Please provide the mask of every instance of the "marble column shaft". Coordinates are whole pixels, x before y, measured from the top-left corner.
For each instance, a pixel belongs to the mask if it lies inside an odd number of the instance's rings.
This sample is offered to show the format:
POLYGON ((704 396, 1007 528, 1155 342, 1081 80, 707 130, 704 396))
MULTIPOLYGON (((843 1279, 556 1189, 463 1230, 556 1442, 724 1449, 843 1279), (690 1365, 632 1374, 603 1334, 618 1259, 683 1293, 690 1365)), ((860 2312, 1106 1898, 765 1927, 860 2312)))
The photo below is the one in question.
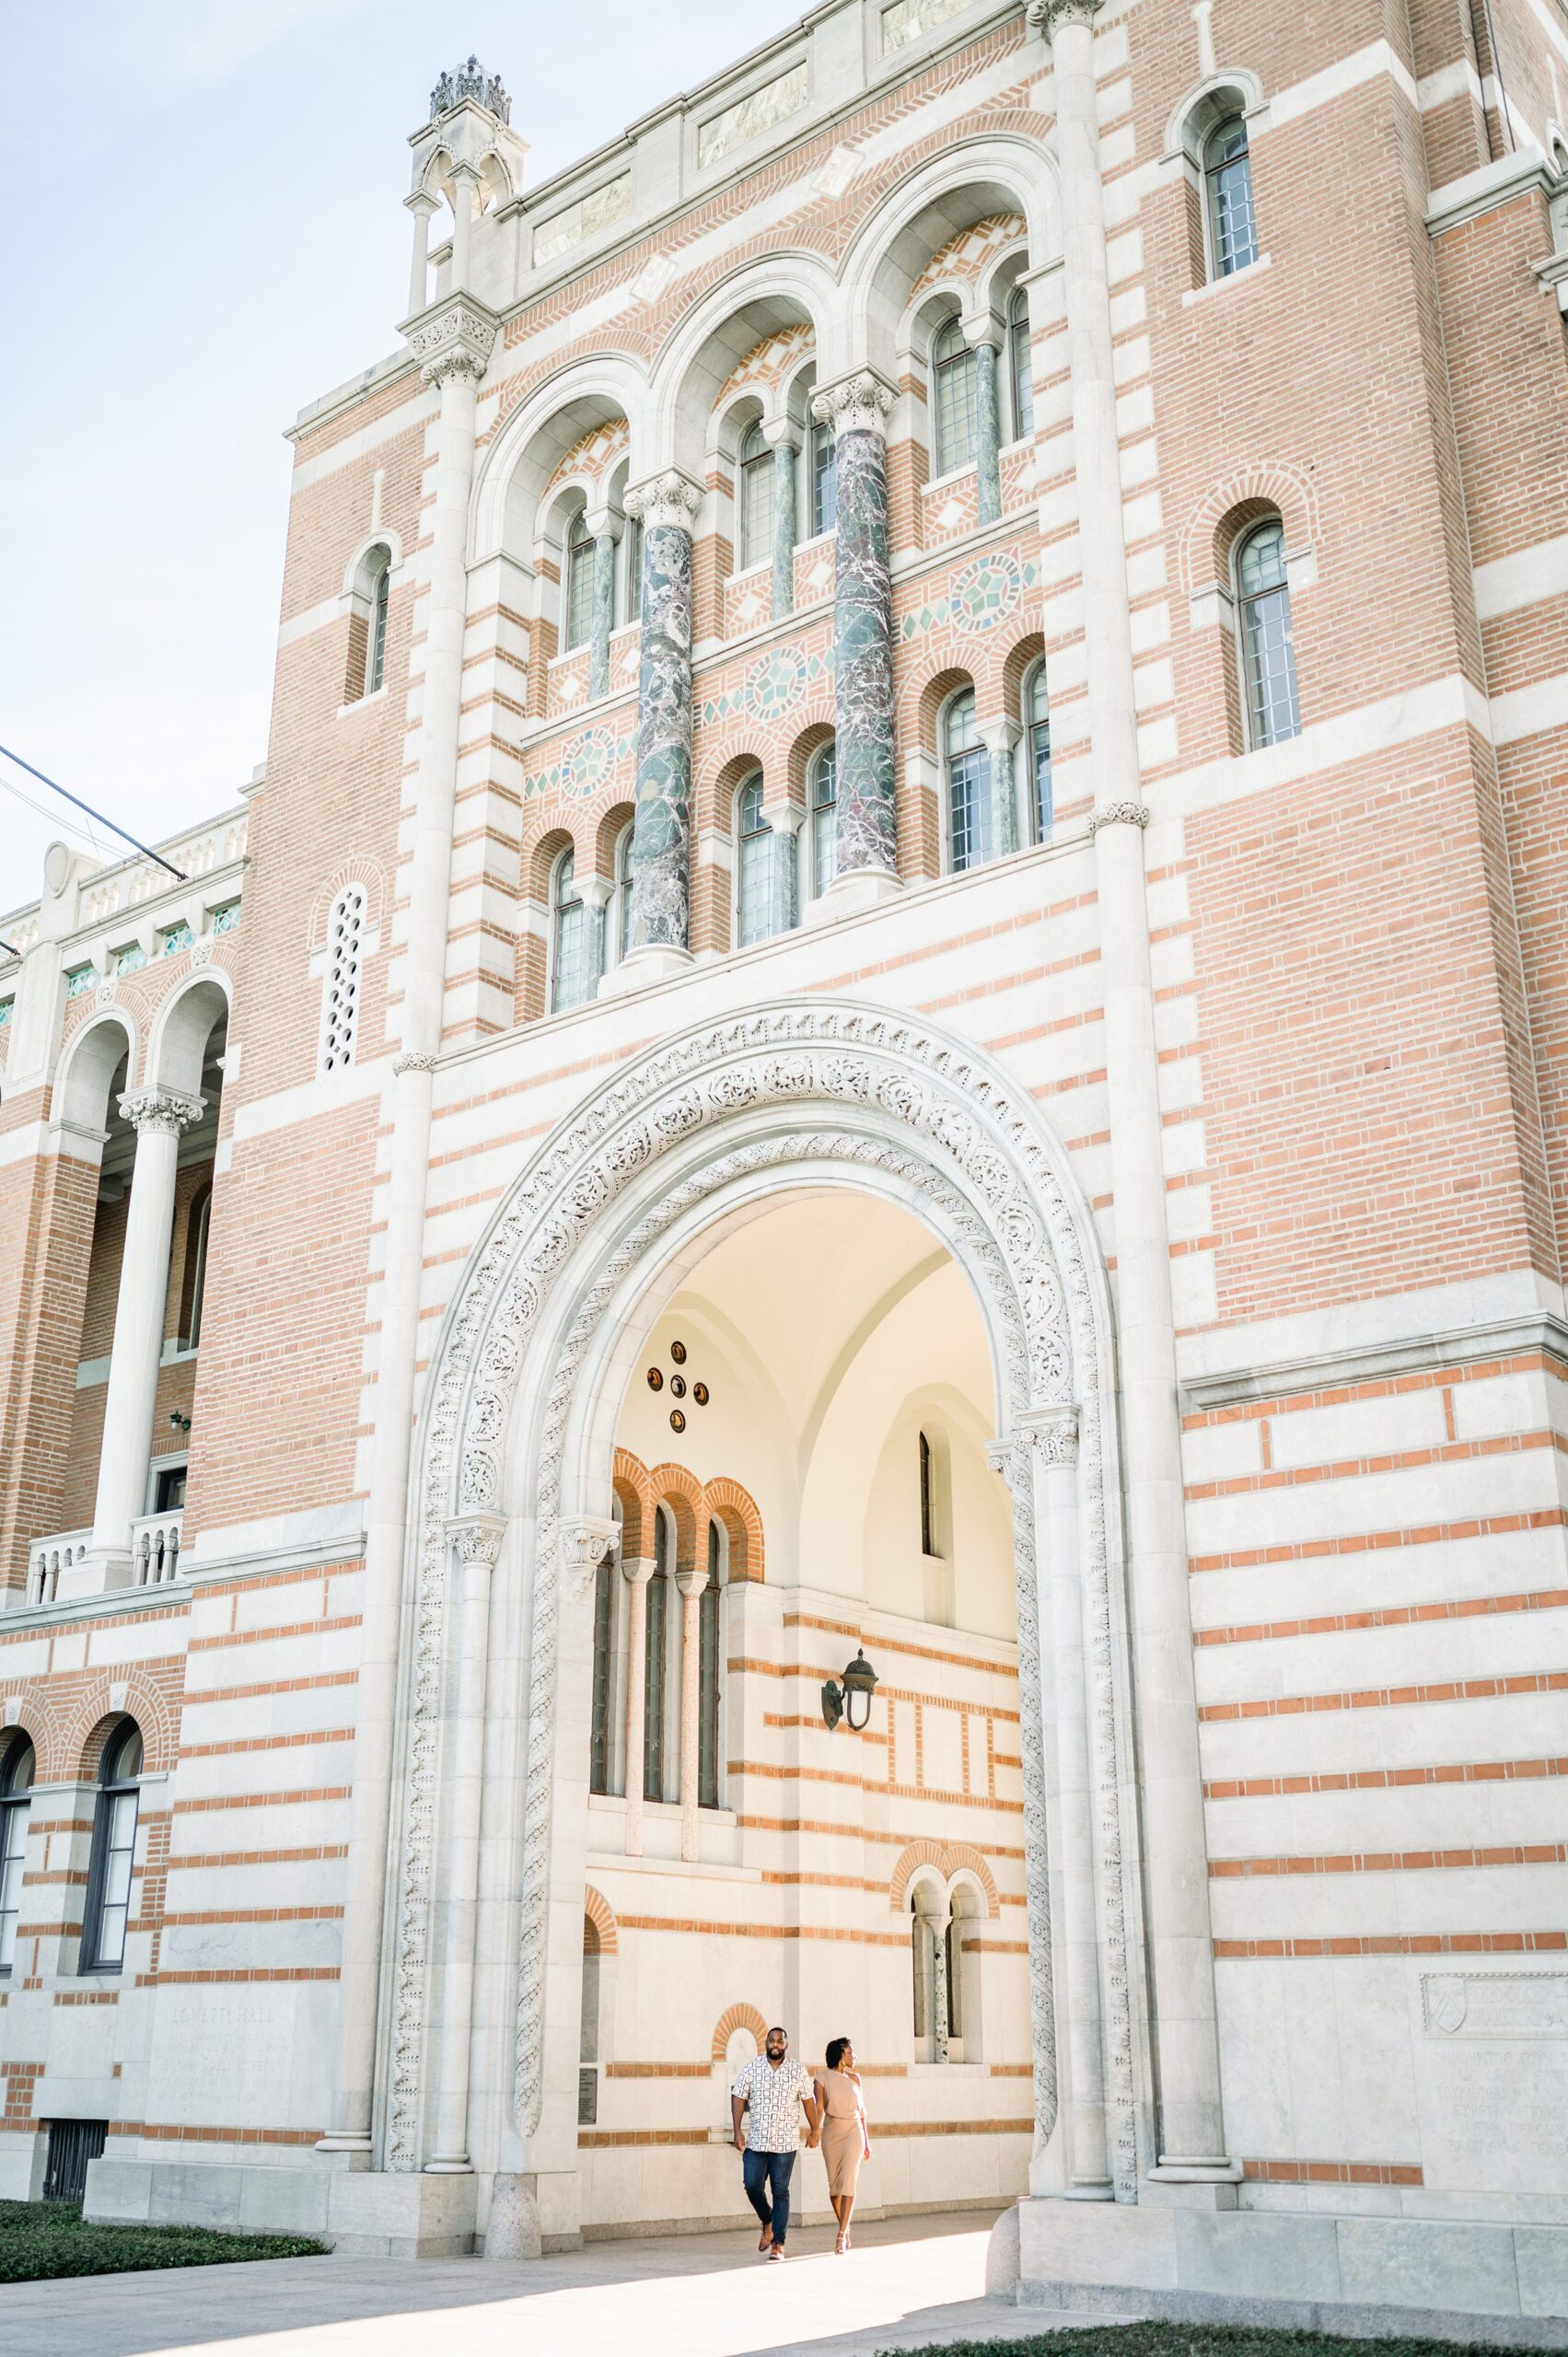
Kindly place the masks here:
POLYGON ((609 692, 610 641, 613 626, 616 537, 607 530, 595 535, 590 625, 588 692, 590 700, 599 699, 609 692))
POLYGON ((693 1863, 698 1856, 700 1758, 701 1646, 700 1629, 701 1598, 707 1583, 705 1569, 680 1577, 679 1587, 681 1598, 680 1717, 679 1782, 681 1818, 681 1861, 693 1863))
POLYGON ((794 584, 797 493, 796 482, 796 451, 793 442, 785 437, 774 442, 772 463, 773 517, 772 575, 772 613, 776 620, 793 611, 795 604, 794 584))
POLYGON ((1088 705, 1096 795, 1093 813, 1117 1255, 1117 1322, 1126 1453, 1132 1618, 1138 1707, 1147 1929, 1153 2000, 1159 2166, 1179 2177, 1229 2185, 1237 2174, 1225 2155, 1207 1857, 1196 1705, 1168 1234, 1143 834, 1149 815, 1141 792, 1092 29, 1098 0, 1032 0, 1028 18, 1045 30, 1051 46, 1063 234, 1063 273, 1086 608, 1088 705))
POLYGON ((648 1584, 656 1568, 653 1559, 622 1560, 622 1572, 629 1583, 624 1784, 624 1844, 627 1856, 642 1854, 644 1824, 646 1651, 646 1616, 648 1584))
POLYGON ((877 868, 897 877, 890 580, 885 427, 893 395, 877 378, 865 373, 816 396, 816 415, 834 425, 837 486, 835 609, 837 816, 837 876, 877 868))
POLYGON ((999 520, 1003 512, 1000 470, 1001 429, 998 354, 995 344, 988 339, 978 341, 973 346, 977 391, 977 518, 981 526, 999 520))
POLYGON ((685 478, 672 472, 627 494, 627 512, 644 519, 641 664, 634 817, 632 946, 685 950, 688 945, 692 735, 692 524, 701 494, 685 478))

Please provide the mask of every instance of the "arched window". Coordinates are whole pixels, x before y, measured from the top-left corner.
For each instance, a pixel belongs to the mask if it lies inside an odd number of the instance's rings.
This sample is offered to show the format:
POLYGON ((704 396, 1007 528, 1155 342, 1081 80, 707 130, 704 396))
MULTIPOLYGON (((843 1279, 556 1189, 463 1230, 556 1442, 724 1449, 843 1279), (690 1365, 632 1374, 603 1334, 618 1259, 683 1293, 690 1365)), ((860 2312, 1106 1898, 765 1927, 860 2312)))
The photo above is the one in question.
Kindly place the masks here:
POLYGON ((966 343, 959 319, 953 316, 939 330, 933 344, 933 368, 935 377, 937 472, 944 475, 970 463, 977 458, 979 409, 975 355, 966 343))
POLYGON ((583 1925, 583 1956, 580 2028, 579 2126, 592 2126, 597 2121, 599 2048, 599 2022, 602 1948, 599 1932, 592 1918, 585 1914, 583 1925))
POLYGON ((209 1181, 199 1188, 192 1198, 187 1218, 186 1245, 182 1272, 179 1331, 183 1348, 194 1351, 199 1345, 203 1311, 209 1237, 212 1187, 209 1181))
POLYGON ((377 562, 371 592, 371 605, 366 682, 366 693, 375 694, 384 683, 389 595, 389 552, 383 548, 377 552, 377 562))
POLYGON ((1014 437, 1020 440, 1033 433, 1034 416, 1030 330, 1028 292, 1020 285, 1015 289, 1008 305, 1007 319, 1009 368, 1012 390, 1014 437))
POLYGON ((741 563, 748 567, 768 561, 772 553, 773 519, 773 460, 760 422, 755 422, 744 432, 739 451, 741 563))
POLYGON ((33 1747, 26 1736, 16 1736, 0 1764, 0 1976, 8 1975, 12 1969, 20 1902, 31 1794, 36 1764, 33 1747))
POLYGON ((1252 747, 1259 748, 1295 737, 1301 726, 1295 672, 1290 597, 1285 567, 1283 524, 1277 517, 1256 527, 1238 543, 1235 559, 1237 598, 1249 736, 1252 747))
POLYGON ((1027 683, 1024 715, 1028 739, 1034 833, 1037 843, 1050 839, 1053 822, 1053 803, 1050 719, 1045 664, 1041 662, 1036 665, 1027 683))
POLYGON ((640 517, 627 517, 623 534, 624 551, 622 562, 622 624, 640 622, 642 597, 643 524, 640 517))
POLYGON ((634 826, 629 822, 617 840, 614 856, 614 891, 607 920, 607 945, 612 945, 614 958, 623 958, 630 951, 632 932, 634 826))
POLYGON ((139 1782, 143 1766, 143 1742, 135 1723, 125 1719, 112 1730, 103 1750, 94 1822, 79 1967, 83 1972, 116 1972, 123 1965, 139 1807, 139 1782))
POLYGON ((836 435, 831 421, 817 421, 812 425, 809 450, 810 498, 810 530, 812 536, 829 533, 836 529, 836 435))
POLYGON ((738 789, 736 804, 737 868, 737 944, 742 947, 768 936, 774 929, 774 838, 762 817, 763 778, 758 772, 738 789))
POLYGON ((328 925, 328 968, 323 1011, 321 1069, 325 1074, 348 1068, 354 1061, 360 995, 360 977, 365 906, 365 890, 356 885, 345 887, 333 900, 328 925))
POLYGON ((566 557, 567 575, 563 649, 570 650, 587 644, 591 635, 595 553, 594 541, 587 526, 586 511, 579 509, 573 518, 568 536, 566 557))
POLYGON ((836 785, 836 745, 830 741, 815 755, 809 772, 808 791, 813 891, 818 897, 826 891, 836 875, 837 830, 836 785))
POLYGON ((583 1004, 592 993, 594 981, 589 956, 588 913, 575 883, 575 853, 569 848, 559 856, 552 875, 552 1009, 556 1012, 583 1004))
POLYGON ((661 1507, 656 1514, 655 1564, 646 1590, 644 1751, 644 1794, 646 1799, 659 1801, 675 1797, 666 1772, 667 1751, 667 1701, 670 1673, 671 1628, 679 1619, 671 1608, 671 1592, 674 1585, 672 1534, 668 1512, 661 1507))
POLYGON ((1245 119, 1237 113, 1218 123, 1205 143, 1203 157, 1212 276, 1219 280, 1256 261, 1259 256, 1249 144, 1245 119))
POLYGON ((983 862, 988 853, 988 763, 984 746, 978 731, 974 693, 971 689, 953 698, 947 709, 944 721, 944 742, 947 803, 949 866, 957 874, 983 862))
POLYGON ((720 1805, 721 1759, 720 1754, 721 1640, 726 1565, 723 1534, 717 1522, 709 1522, 707 1582, 699 1600, 699 1704, 698 1716, 699 1806, 716 1808, 720 1805))
POLYGON ((923 1431, 919 1434, 919 1486, 922 1552, 928 1557, 936 1554, 935 1469, 934 1454, 928 1435, 923 1431))

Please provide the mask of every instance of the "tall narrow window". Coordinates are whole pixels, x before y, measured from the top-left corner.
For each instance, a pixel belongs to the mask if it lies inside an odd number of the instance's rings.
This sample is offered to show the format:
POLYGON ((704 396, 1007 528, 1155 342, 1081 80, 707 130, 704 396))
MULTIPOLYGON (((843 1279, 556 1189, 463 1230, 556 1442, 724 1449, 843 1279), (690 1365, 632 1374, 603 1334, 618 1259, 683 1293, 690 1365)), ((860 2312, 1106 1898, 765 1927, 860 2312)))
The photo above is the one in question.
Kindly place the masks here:
POLYGON ((763 779, 759 772, 738 790, 736 807, 736 829, 738 840, 738 946, 744 946, 768 936, 773 930, 774 838, 762 818, 763 779))
POLYGON ((593 607, 594 542, 587 523, 586 512, 579 509, 574 517, 568 535, 564 647, 567 651, 587 644, 590 636, 593 607))
POLYGON ((575 854, 569 848, 558 858, 552 878, 552 1009, 556 1012, 582 1004, 591 994, 594 979, 590 969, 587 911, 575 884, 575 854))
POLYGON ((959 320, 953 317, 938 331, 933 347, 938 474, 945 474, 971 463, 977 456, 979 416, 978 383, 974 353, 967 346, 959 320))
POLYGON ((599 1794, 610 1794, 612 1771, 613 1653, 617 1595, 621 1577, 618 1553, 601 1560, 595 1575, 595 1608, 593 1639, 590 1752, 590 1792, 599 1794))
POLYGON ((931 1933, 926 1921, 916 1906, 912 1911, 912 2014, 917 2053, 928 2038, 931 1933))
POLYGON ((81 1946, 82 1971, 118 1972, 123 1965, 139 1808, 139 1781, 144 1761, 141 1734, 134 1722, 123 1721, 111 1732, 102 1755, 81 1946))
POLYGON ((1013 404, 1014 438, 1022 439, 1033 433, 1034 414, 1030 329, 1028 293, 1021 285, 1015 290, 1008 306, 1008 350, 1013 404))
POLYGON ((748 567, 763 563, 772 557, 773 527, 773 460, 760 422, 754 422, 746 431, 740 445, 741 563, 748 567))
POLYGON ((812 427, 810 448, 811 532, 813 536, 829 533, 836 529, 836 435, 830 421, 818 421, 812 427))
POLYGON ((579 2126, 593 2126, 597 2120, 599 2048, 599 2024, 602 1945, 597 1924, 585 1913, 583 1927, 583 1956, 580 2024, 579 2126))
POLYGON ((643 528, 641 517, 627 517, 623 536, 624 546, 623 567, 623 600, 622 621, 627 624, 638 622, 641 617, 642 586, 643 528))
POLYGON ((955 1915, 950 1917, 945 1931, 947 2028, 950 2046, 962 2038, 961 1968, 961 1941, 960 1920, 955 1915))
POLYGON ((922 1552, 928 1557, 935 1553, 935 1527, 934 1469, 933 1452, 927 1436, 923 1431, 919 1435, 919 1488, 922 1552))
POLYGON ((1255 749, 1295 737, 1301 726, 1295 662, 1290 596, 1285 567, 1283 523, 1276 517, 1254 528, 1241 542, 1235 556, 1238 618, 1249 740, 1255 749))
POLYGON ((668 1678, 671 1575, 668 1518, 662 1510, 656 1516, 656 1566, 647 1585, 645 1631, 644 1792, 646 1800, 666 1800, 666 1703, 668 1678))
POLYGON ((988 767, 985 748, 977 729, 974 691, 967 691, 948 703, 944 722, 947 798, 949 865, 954 874, 983 862, 989 853, 988 767))
POLYGON ((326 1074, 347 1068, 354 1061, 360 993, 360 973, 366 894, 360 887, 351 885, 339 893, 332 905, 328 924, 328 968, 323 1012, 321 1069, 326 1074))
POLYGON ((1218 280, 1255 262, 1259 256, 1248 134, 1244 119, 1238 114, 1221 122, 1208 137, 1204 150, 1204 168, 1211 246, 1212 275, 1218 280))
POLYGON ((1049 839, 1053 825, 1053 804, 1051 731, 1045 664, 1041 661, 1031 673, 1026 702, 1026 724, 1028 732, 1035 841, 1042 842, 1049 839))
POLYGON ((182 1277, 179 1330, 184 1349, 196 1350, 200 1341, 209 1237, 212 1190, 210 1182, 198 1189, 192 1201, 187 1222, 187 1237, 182 1277))
POLYGON ((614 901, 609 923, 609 936, 614 943, 617 956, 623 958, 630 951, 632 937, 634 827, 628 824, 616 843, 614 868, 615 881, 614 901))
POLYGON ((825 892, 836 876, 837 833, 836 783, 836 746, 830 742, 816 755, 811 768, 809 793, 813 888, 818 897, 825 892))
POLYGON ((707 1581, 699 1603, 699 1805, 715 1808, 719 1805, 720 1642, 722 1609, 723 1550, 718 1525, 709 1523, 707 1581))
POLYGON ((0 1975, 8 1975, 13 1968, 35 1763, 33 1746, 25 1736, 15 1736, 0 1768, 0 1975))
POLYGON ((382 551, 373 586, 366 674, 366 691, 372 694, 379 691, 384 681, 389 597, 389 563, 388 552, 382 551))

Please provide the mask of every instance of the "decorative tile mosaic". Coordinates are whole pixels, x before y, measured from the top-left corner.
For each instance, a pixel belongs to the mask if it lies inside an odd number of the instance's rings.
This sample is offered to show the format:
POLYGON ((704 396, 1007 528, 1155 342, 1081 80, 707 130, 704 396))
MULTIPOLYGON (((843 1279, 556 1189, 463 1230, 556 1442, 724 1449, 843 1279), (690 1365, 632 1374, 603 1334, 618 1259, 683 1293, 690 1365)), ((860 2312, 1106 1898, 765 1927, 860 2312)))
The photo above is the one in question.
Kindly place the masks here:
POLYGON ((629 449, 629 429, 624 420, 617 420, 592 428, 570 447, 554 470, 543 494, 546 502, 558 484, 573 477, 586 478, 600 485, 615 463, 629 449))
POLYGON ((1027 237, 1027 225, 1021 215, 997 214, 980 221, 947 241, 932 258, 914 284, 910 299, 912 308, 930 286, 957 280, 978 284, 996 259, 1027 237))
POLYGON ((890 52, 917 40, 972 5, 972 0, 892 0, 892 5, 883 10, 882 23, 884 53, 890 52))
POLYGON ((526 776, 523 787, 523 800, 552 794, 565 799, 588 799, 605 784, 618 765, 631 760, 636 744, 634 729, 622 737, 609 725, 592 725, 563 747, 559 759, 548 768, 526 776))
POLYGON ((738 686, 701 703, 697 717, 703 726, 738 714, 749 714, 770 722, 784 716, 800 703, 808 688, 834 672, 834 657, 831 646, 808 655, 796 644, 775 649, 757 660, 738 686))
POLYGON ((900 635, 907 642, 948 623, 966 635, 980 635, 1018 610, 1026 589, 1034 586, 1040 575, 1034 561, 1021 561, 1014 551, 989 552, 969 562, 953 579, 950 593, 902 615, 900 635))
POLYGON ((631 208, 631 176, 629 172, 601 186, 537 226, 532 253, 536 267, 551 261, 626 215, 631 208))
POLYGON ((723 388, 715 406, 721 409, 730 397, 750 387, 761 391, 780 384, 794 366, 814 349, 814 333, 809 326, 796 325, 761 340, 748 352, 723 388))
POLYGON ((699 161, 704 169, 799 110, 806 103, 808 86, 808 70, 805 60, 705 123, 699 134, 699 161))

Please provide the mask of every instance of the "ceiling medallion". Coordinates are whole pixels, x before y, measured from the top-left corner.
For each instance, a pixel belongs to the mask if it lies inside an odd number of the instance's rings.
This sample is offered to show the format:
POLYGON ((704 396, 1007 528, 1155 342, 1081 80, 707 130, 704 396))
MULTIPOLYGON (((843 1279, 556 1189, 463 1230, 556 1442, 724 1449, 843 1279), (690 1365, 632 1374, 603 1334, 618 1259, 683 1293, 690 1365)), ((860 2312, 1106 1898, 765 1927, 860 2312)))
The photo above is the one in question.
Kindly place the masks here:
POLYGON ((671 1377, 670 1387, 672 1396, 678 1399, 685 1398, 687 1387, 685 1378, 679 1373, 671 1377))
POLYGON ((656 1393, 663 1387, 664 1378, 662 1371, 656 1365, 647 1368, 646 1378, 649 1388, 656 1393))
POLYGON ((705 1383, 698 1382, 693 1386, 692 1396, 697 1406, 705 1406, 709 1401, 710 1396, 709 1387, 705 1383))
POLYGON ((686 1418, 682 1411, 677 1410, 671 1411, 669 1421, 671 1428, 677 1433, 682 1433, 686 1427, 686 1418))
POLYGON ((685 1344, 678 1340, 671 1343, 670 1355, 677 1365, 683 1365, 686 1362, 688 1353, 685 1344))

